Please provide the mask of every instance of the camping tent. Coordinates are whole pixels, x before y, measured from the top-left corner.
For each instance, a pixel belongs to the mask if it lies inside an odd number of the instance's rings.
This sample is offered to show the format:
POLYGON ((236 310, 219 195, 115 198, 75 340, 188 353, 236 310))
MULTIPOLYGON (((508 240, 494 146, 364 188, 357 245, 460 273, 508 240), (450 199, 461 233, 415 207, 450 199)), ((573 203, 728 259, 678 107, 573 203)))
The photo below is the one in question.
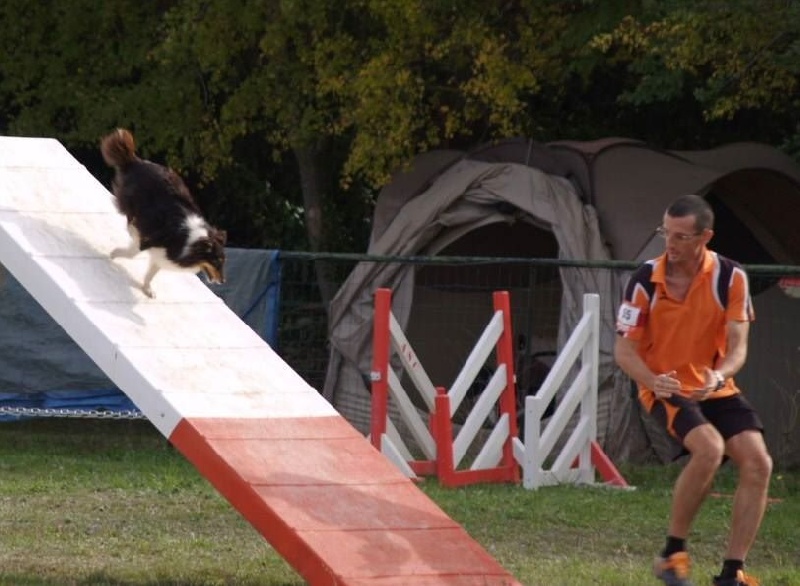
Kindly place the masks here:
MULTIPOLYGON (((421 157, 418 165, 427 172, 419 175, 416 165, 397 180, 407 188, 387 187, 378 198, 369 253, 388 256, 429 255, 458 252, 465 242, 475 241, 484 252, 492 242, 500 247, 489 252, 509 256, 556 256, 566 259, 610 259, 601 237, 594 209, 583 204, 568 178, 548 174, 538 168, 516 163, 495 163, 446 152, 421 157), (428 188, 427 184, 432 175, 438 177, 428 188)), ((393 289, 393 311, 400 324, 408 327, 415 349, 435 384, 449 385, 457 373, 458 365, 478 338, 480 321, 489 321, 488 306, 457 316, 459 330, 463 333, 467 321, 473 322, 472 337, 453 331, 444 331, 440 321, 421 312, 418 298, 425 293, 432 298, 429 306, 440 312, 447 306, 448 290, 415 288, 416 273, 411 266, 398 263, 360 263, 342 286, 331 305, 330 325, 332 352, 324 393, 354 425, 366 431, 370 409, 367 385, 371 359, 372 294, 378 286, 393 289), (411 334, 416 326, 422 330, 418 335, 411 334), (417 299, 411 312, 411 301, 417 299)), ((555 349, 581 318, 583 293, 618 289, 610 272, 574 270, 562 272, 556 323, 530 344, 555 349)), ((600 366, 600 379, 613 388, 613 361, 609 349, 613 340, 613 298, 606 294, 601 330, 605 339, 600 366)), ((486 296, 486 291, 459 293, 459 304, 471 304, 467 297, 486 296)), ((523 319, 522 307, 515 302, 513 318, 523 319)), ((601 410, 612 402, 602 401, 601 410)), ((512 293, 512 302, 520 297, 512 293)))
MULTIPOLYGON (((635 140, 615 138, 589 142, 559 142, 543 145, 527 140, 511 140, 484 146, 471 152, 435 151, 422 155, 385 187, 378 197, 368 252, 379 256, 438 255, 529 257, 575 260, 642 260, 661 253, 653 234, 668 203, 679 194, 696 193, 706 196, 718 216, 713 248, 744 263, 800 264, 800 235, 786 209, 800 209, 800 166, 777 150, 762 144, 734 144, 707 151, 662 151, 635 140)), ((323 393, 358 428, 368 429, 372 294, 378 286, 394 289, 393 311, 435 384, 449 386, 489 315, 491 287, 475 290, 460 285, 467 272, 449 267, 422 267, 416 264, 364 262, 354 269, 331 303, 330 324, 331 355, 323 393), (456 320, 446 327, 436 315, 459 311, 456 320)), ((560 348, 579 318, 583 293, 600 292, 602 301, 600 397, 597 428, 606 452, 619 459, 639 459, 653 455, 668 460, 674 447, 638 410, 628 381, 612 363, 614 312, 626 274, 620 271, 563 268, 548 279, 537 281, 496 278, 494 286, 511 290, 515 331, 528 327, 533 310, 538 312, 524 352, 560 348)), ((738 379, 766 421, 768 441, 782 463, 800 463, 800 426, 793 425, 798 397, 794 367, 800 336, 786 326, 786 316, 800 314, 800 303, 774 284, 755 290, 755 305, 760 327, 753 327, 750 362, 738 379)))

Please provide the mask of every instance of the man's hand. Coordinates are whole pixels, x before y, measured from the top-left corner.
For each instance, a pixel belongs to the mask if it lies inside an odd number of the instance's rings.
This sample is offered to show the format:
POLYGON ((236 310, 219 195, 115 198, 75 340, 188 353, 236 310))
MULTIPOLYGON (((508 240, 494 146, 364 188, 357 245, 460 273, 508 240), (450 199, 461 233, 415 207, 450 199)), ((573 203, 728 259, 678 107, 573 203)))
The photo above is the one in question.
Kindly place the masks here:
POLYGON ((724 377, 717 371, 707 367, 704 367, 704 384, 702 388, 694 390, 692 393, 692 397, 696 400, 701 401, 706 399, 712 393, 718 390, 724 383, 724 377))
POLYGON ((667 373, 656 375, 653 382, 652 389, 657 398, 663 399, 668 398, 675 394, 679 394, 681 390, 681 385, 679 380, 675 376, 677 372, 673 370, 667 373))

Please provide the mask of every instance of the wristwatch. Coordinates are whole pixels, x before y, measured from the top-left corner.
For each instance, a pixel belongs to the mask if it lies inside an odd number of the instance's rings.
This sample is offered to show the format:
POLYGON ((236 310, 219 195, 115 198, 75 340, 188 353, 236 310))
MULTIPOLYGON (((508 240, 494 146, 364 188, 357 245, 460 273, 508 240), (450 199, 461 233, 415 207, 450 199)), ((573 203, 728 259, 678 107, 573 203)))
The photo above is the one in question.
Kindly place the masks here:
POLYGON ((717 370, 712 371, 714 375, 717 380, 716 384, 712 391, 713 392, 719 391, 721 389, 725 386, 725 379, 721 372, 717 370))

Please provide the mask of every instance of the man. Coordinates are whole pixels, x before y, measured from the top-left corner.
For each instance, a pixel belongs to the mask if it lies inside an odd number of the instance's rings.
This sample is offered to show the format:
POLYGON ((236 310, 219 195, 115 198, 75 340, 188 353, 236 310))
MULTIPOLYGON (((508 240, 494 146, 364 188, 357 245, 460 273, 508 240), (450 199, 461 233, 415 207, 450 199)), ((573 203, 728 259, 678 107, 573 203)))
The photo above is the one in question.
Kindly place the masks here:
POLYGON ((692 523, 725 456, 738 467, 739 478, 734 498, 728 547, 720 575, 713 578, 714 586, 745 586, 759 583, 744 573, 744 560, 754 541, 765 511, 772 463, 764 441, 762 422, 732 380, 746 360, 749 323, 754 319, 746 272, 737 264, 706 248, 713 235, 714 212, 702 197, 687 194, 674 201, 666 211, 658 231, 666 243, 665 254, 640 266, 630 279, 617 317, 616 363, 638 384, 640 402, 688 452, 689 459, 674 485, 666 545, 654 565, 655 576, 669 586, 691 586, 686 541, 692 523))

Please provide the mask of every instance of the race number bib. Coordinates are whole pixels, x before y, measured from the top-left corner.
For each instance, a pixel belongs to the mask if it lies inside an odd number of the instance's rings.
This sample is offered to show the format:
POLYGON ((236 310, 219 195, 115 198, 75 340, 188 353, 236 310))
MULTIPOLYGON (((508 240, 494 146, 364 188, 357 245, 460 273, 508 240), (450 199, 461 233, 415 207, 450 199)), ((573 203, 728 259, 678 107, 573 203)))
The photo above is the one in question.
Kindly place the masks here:
POLYGON ((641 310, 638 308, 624 301, 619 308, 617 319, 617 328, 622 331, 627 331, 637 326, 640 322, 641 310))

